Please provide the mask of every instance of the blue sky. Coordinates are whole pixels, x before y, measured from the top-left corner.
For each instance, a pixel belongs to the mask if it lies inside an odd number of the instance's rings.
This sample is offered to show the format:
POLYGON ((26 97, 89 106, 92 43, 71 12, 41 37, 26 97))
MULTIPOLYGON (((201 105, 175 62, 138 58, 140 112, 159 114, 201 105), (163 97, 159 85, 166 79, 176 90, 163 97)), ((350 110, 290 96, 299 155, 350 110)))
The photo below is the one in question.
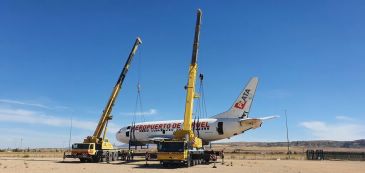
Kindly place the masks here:
POLYGON ((260 80, 250 116, 255 117, 280 114, 281 118, 265 122, 262 128, 248 132, 227 141, 282 141, 286 140, 284 110, 288 111, 290 134, 291 140, 313 140, 317 139, 348 140, 365 138, 364 115, 365 89, 365 31, 365 1, 231 1, 222 3, 218 1, 46 1, 0 1, 0 128, 4 142, 0 144, 1 148, 19 146, 22 137, 22 147, 66 147, 68 143, 69 124, 72 116, 74 124, 72 142, 78 142, 91 133, 103 109, 136 37, 140 36, 143 42, 135 57, 113 111, 114 118, 111 123, 109 138, 118 145, 113 133, 120 127, 129 124, 133 118, 137 93, 136 88, 139 74, 142 87, 143 114, 146 120, 182 119, 185 93, 183 87, 186 83, 188 65, 191 55, 196 9, 201 7, 203 14, 198 62, 200 72, 205 74, 205 90, 208 114, 211 116, 224 111, 231 105, 251 76, 258 76, 260 80))

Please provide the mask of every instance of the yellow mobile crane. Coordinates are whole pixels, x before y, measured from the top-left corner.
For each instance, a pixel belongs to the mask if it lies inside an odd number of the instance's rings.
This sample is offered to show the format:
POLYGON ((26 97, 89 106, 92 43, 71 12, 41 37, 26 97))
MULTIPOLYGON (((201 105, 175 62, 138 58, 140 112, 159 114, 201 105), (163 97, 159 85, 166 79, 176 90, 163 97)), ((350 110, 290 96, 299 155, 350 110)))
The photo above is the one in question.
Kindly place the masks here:
POLYGON ((197 12, 197 19, 196 23, 194 40, 192 58, 191 63, 189 69, 189 77, 187 85, 185 88, 187 92, 186 97, 185 110, 184 117, 183 128, 176 131, 175 130, 173 139, 160 141, 157 145, 158 152, 157 153, 157 160, 165 167, 171 164, 182 163, 189 167, 189 166, 202 163, 203 162, 204 156, 204 151, 201 139, 196 136, 192 129, 193 118, 192 120, 194 98, 198 97, 195 92, 195 85, 197 70, 197 59, 199 43, 199 39, 201 19, 202 13, 200 9, 197 12))
POLYGON ((108 121, 112 119, 112 115, 111 114, 113 106, 120 90, 133 58, 135 53, 138 47, 142 42, 138 36, 137 38, 127 60, 117 82, 114 87, 111 95, 108 101, 106 106, 103 111, 98 124, 92 136, 88 136, 84 139, 83 143, 75 143, 72 145, 71 154, 68 155, 64 154, 64 158, 79 158, 81 162, 92 162, 109 161, 113 161, 117 159, 118 155, 118 150, 113 148, 113 146, 106 137, 108 121))

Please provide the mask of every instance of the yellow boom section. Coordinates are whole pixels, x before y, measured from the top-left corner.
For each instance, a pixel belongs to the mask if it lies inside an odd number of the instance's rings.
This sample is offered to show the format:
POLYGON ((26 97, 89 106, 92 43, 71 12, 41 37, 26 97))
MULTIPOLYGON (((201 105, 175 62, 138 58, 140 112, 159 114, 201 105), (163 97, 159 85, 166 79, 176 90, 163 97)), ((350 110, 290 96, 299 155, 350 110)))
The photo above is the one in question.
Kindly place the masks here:
POLYGON ((192 128, 192 118, 194 101, 195 91, 195 81, 197 70, 197 64, 193 64, 195 65, 191 65, 189 69, 190 73, 189 74, 189 78, 187 88, 186 102, 185 106, 184 121, 183 130, 191 130, 192 128))
POLYGON ((137 51, 138 46, 143 42, 141 40, 138 36, 131 51, 122 71, 119 77, 117 82, 114 87, 111 95, 105 107, 101 116, 98 124, 94 132, 93 136, 88 136, 84 141, 84 143, 99 143, 100 138, 103 132, 106 133, 106 126, 109 120, 113 119, 112 118, 111 114, 113 106, 118 95, 122 85, 125 77, 129 69, 129 67, 136 51, 137 51))
POLYGON ((200 9, 197 12, 197 17, 195 31, 194 41, 193 46, 193 50, 191 63, 189 69, 189 74, 188 83, 186 87, 187 92, 186 96, 186 100, 184 118, 184 122, 183 129, 181 130, 176 131, 174 135, 176 139, 180 139, 184 138, 193 144, 194 147, 201 148, 202 144, 202 141, 194 135, 194 132, 192 131, 193 111, 195 92, 195 84, 197 71, 198 69, 197 60, 199 44, 200 26, 202 13, 200 9))

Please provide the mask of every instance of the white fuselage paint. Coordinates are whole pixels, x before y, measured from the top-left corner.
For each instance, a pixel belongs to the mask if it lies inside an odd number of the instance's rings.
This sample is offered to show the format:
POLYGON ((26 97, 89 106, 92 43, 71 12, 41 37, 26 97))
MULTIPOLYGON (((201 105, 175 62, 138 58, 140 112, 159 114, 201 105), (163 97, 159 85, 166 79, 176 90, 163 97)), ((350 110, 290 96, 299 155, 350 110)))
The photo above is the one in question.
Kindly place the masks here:
MULTIPOLYGON (((173 138, 173 132, 183 127, 183 120, 171 120, 169 121, 158 121, 150 122, 136 123, 134 133, 130 126, 124 127, 119 130, 116 135, 117 140, 123 143, 127 143, 128 144, 130 140, 140 142, 145 144, 154 142, 154 139, 169 138, 173 138)), ((197 124, 198 128, 195 126, 194 133, 200 137, 203 141, 208 142, 229 138, 236 135, 240 134, 247 130, 260 126, 262 124, 253 124, 242 126, 239 118, 208 118, 206 119, 200 119, 197 124)))
MULTIPOLYGON (((258 77, 253 77, 242 91, 239 96, 229 110, 209 118, 199 120, 201 126, 194 128, 194 133, 205 142, 209 142, 228 138, 242 133, 247 130, 256 128, 261 126, 262 122, 261 119, 254 119, 248 118, 249 111, 251 106, 258 82, 258 77)), ((117 140, 123 143, 136 142, 144 144, 153 143, 156 141, 169 138, 173 138, 173 132, 183 127, 183 120, 173 120, 169 121, 161 121, 137 123, 134 126, 134 130, 131 130, 131 126, 121 128, 116 135, 117 140)))

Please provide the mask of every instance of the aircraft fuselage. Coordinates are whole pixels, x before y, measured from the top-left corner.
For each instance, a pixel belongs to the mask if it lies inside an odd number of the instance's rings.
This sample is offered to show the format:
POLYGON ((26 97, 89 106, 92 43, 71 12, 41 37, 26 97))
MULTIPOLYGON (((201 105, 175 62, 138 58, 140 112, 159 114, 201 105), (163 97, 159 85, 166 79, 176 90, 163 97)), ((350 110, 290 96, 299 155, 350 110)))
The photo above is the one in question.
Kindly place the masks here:
MULTIPOLYGON (((123 143, 129 143, 129 141, 137 141, 143 143, 152 143, 159 139, 173 138, 173 132, 177 130, 182 128, 183 124, 183 120, 171 120, 169 121, 159 121, 138 123, 134 124, 134 128, 131 126, 124 127, 119 130, 116 135, 117 140, 123 143)), ((223 139, 231 137, 240 134, 258 124, 246 125, 241 125, 239 118, 208 118, 206 119, 201 119, 193 124, 194 129, 194 133, 200 137, 204 142, 209 142, 223 139)))

